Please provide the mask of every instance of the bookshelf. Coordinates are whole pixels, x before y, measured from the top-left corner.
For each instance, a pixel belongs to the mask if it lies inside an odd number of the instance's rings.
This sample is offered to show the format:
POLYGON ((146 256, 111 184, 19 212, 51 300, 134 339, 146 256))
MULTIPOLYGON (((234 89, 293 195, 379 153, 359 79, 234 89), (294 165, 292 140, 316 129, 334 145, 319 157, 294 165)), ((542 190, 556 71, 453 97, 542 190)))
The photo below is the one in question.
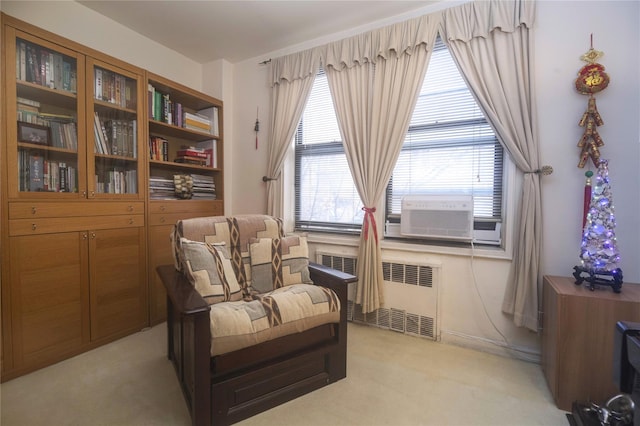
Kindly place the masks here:
POLYGON ((146 220, 146 136, 144 98, 146 91, 144 70, 13 18, 2 14, 2 139, 1 167, 2 195, 1 271, 2 275, 2 382, 140 330, 148 325, 147 233, 146 220), (95 123, 113 124, 112 132, 96 133, 95 123), (101 76, 107 90, 98 94, 96 76, 101 76))
POLYGON ((155 270, 157 266, 173 262, 169 239, 169 234, 177 220, 193 217, 219 215, 224 215, 223 176, 223 105, 222 101, 147 71, 147 92, 146 111, 148 127, 148 222, 149 270, 150 324, 156 324, 166 319, 166 292, 155 270), (185 191, 177 193, 175 188, 179 185, 185 191))

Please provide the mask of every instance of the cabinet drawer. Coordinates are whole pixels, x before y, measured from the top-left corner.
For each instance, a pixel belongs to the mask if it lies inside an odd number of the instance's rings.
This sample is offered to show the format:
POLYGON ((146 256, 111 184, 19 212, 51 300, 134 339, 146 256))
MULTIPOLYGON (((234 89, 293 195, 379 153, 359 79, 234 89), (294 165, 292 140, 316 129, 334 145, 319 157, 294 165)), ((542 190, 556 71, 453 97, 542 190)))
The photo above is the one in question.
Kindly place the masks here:
POLYGON ((170 200, 164 201, 150 201, 149 206, 149 211, 151 214, 162 213, 192 213, 196 215, 190 217, 205 216, 223 215, 222 201, 214 200, 210 200, 206 201, 202 200, 195 201, 191 200, 170 200))
POLYGON ((54 218, 30 219, 17 219, 9 221, 9 236, 40 234, 75 231, 93 230, 144 226, 144 215, 139 215, 98 216, 90 217, 76 217, 54 218))
POLYGON ((9 204, 9 219, 43 218, 54 217, 89 216, 130 215, 140 215, 144 214, 144 202, 103 202, 81 201, 75 201, 71 202, 13 202, 9 204))
POLYGON ((205 213, 193 212, 187 212, 185 213, 174 213, 158 214, 154 214, 150 215, 149 220, 149 226, 168 225, 174 225, 178 220, 204 216, 206 215, 205 213))

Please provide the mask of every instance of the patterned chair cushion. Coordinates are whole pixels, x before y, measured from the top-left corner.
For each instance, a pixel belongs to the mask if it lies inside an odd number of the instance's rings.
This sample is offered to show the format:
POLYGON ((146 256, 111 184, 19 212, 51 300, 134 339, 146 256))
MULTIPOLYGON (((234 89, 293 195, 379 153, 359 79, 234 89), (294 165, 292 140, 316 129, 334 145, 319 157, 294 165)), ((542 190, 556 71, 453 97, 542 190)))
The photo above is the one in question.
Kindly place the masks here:
POLYGON ((211 349, 212 356, 230 352, 294 333, 301 332, 323 324, 334 323, 339 323, 340 317, 340 301, 334 292, 324 287, 307 284, 293 284, 258 296, 255 300, 247 301, 220 303, 212 306, 210 311, 211 349))
POLYGON ((230 243, 229 250, 239 283, 247 296, 256 292, 251 289, 252 284, 249 242, 254 238, 279 238, 284 237, 283 224, 281 219, 265 215, 251 214, 253 215, 240 215, 228 218, 229 223, 230 243))
POLYGON ((210 305, 221 302, 242 300, 243 296, 242 290, 237 280, 229 257, 224 246, 218 246, 207 243, 192 241, 185 238, 180 238, 180 259, 184 273, 198 292, 210 305))
POLYGON ((202 217, 180 220, 177 222, 171 235, 172 252, 176 269, 182 271, 182 264, 180 258, 180 239, 185 238, 192 241, 207 242, 214 244, 223 244, 230 248, 229 224, 226 217, 222 216, 213 216, 209 217, 202 217))
POLYGON ((312 284, 309 273, 308 247, 306 237, 300 236, 291 236, 280 238, 268 238, 252 239, 250 243, 250 258, 252 282, 251 288, 259 293, 265 293, 289 285, 303 283, 312 284))

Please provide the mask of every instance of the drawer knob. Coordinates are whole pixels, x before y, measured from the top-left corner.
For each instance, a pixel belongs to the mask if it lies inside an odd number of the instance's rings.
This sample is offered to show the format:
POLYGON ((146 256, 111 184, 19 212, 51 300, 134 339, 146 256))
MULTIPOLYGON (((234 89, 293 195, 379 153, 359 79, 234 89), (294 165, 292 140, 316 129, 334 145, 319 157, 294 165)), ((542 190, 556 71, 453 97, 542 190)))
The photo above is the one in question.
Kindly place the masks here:
POLYGON ((132 218, 129 219, 129 224, 132 225, 134 224, 134 219, 132 218))
POLYGON ((34 205, 31 210, 32 214, 36 214, 37 210, 37 209, 34 205))
POLYGON ((87 233, 83 233, 82 236, 83 240, 86 240, 88 237, 87 233))
POLYGON ((160 220, 161 223, 165 223, 165 217, 161 217, 160 220))
POLYGON ((91 232, 91 238, 94 239, 96 238, 96 234, 95 232, 91 232))
POLYGON ((166 208, 163 204, 161 207, 160 205, 160 210, 163 211, 165 211, 166 208))
POLYGON ((128 211, 131 212, 133 212, 134 209, 133 206, 129 205, 128 207, 128 211))
POLYGON ((37 228, 37 225, 34 223, 32 223, 32 227, 31 227, 34 232, 37 228))

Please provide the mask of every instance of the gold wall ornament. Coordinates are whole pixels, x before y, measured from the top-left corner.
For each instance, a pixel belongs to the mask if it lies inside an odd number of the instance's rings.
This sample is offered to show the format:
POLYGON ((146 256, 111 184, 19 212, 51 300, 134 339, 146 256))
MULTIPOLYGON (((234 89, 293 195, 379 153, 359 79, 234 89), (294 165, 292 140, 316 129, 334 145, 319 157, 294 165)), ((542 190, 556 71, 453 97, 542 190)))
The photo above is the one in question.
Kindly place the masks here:
POLYGON ((590 157, 593 163, 597 168, 600 158, 600 149, 604 144, 596 128, 604 123, 597 109, 595 99, 593 95, 605 89, 608 85, 610 80, 604 66, 595 62, 605 54, 593 48, 593 37, 591 34, 591 48, 579 58, 588 63, 579 70, 575 83, 576 90, 581 94, 589 95, 588 107, 579 122, 579 126, 584 127, 584 133, 577 145, 581 149, 578 167, 583 168, 590 157))

